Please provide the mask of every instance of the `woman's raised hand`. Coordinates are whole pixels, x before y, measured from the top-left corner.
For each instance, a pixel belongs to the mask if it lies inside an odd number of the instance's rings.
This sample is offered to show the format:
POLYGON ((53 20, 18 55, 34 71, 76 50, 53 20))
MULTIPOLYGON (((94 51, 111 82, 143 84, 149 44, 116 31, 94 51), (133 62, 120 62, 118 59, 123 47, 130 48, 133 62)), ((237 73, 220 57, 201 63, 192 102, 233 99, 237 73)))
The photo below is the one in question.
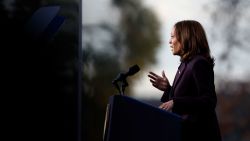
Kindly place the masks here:
POLYGON ((154 87, 162 91, 166 91, 169 86, 170 85, 168 80, 166 76, 164 71, 162 71, 162 76, 160 76, 156 74, 153 72, 149 72, 148 76, 150 79, 150 81, 154 87))

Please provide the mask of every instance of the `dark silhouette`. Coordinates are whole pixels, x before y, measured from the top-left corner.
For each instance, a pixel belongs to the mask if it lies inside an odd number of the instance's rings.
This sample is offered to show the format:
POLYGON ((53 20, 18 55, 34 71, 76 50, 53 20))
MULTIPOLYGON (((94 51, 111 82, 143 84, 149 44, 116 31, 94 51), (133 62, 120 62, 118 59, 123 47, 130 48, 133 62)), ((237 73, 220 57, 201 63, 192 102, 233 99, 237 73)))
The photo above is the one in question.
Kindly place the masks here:
MULTIPOLYGON (((74 19, 66 14, 69 12, 77 17, 79 8, 77 2, 69 2, 57 1, 57 2, 41 0, 34 1, 22 0, 14 0, 6 6, 2 1, 0 5, 1 9, 1 33, 3 38, 1 38, 1 51, 4 62, 1 68, 5 71, 1 73, 3 77, 1 77, 4 85, 1 93, 7 96, 6 101, 7 115, 8 117, 7 121, 10 134, 7 138, 10 140, 15 140, 14 138, 21 140, 68 140, 73 141, 78 139, 79 117, 78 111, 79 107, 78 103, 79 85, 79 75, 78 48, 79 42, 78 37, 79 29, 78 18, 74 19), (27 25, 33 14, 40 8, 49 6, 60 6, 60 10, 57 11, 56 16, 63 16, 59 18, 53 19, 41 35, 36 40, 32 34, 27 34, 27 25), (64 17, 67 22, 63 22, 62 17, 64 17), (11 6, 11 10, 6 8, 11 6)), ((40 27, 39 22, 36 27, 30 31, 33 31, 40 27)), ((46 14, 44 19, 40 22, 46 21, 46 14)), ((28 28, 32 27, 29 24, 28 28)))
POLYGON ((214 60, 210 55, 210 51, 205 32, 202 26, 198 21, 188 20, 182 21, 176 23, 173 28, 171 34, 171 38, 169 42, 171 48, 174 55, 180 56, 181 63, 176 74, 172 87, 168 80, 163 70, 162 77, 152 72, 148 75, 153 86, 160 90, 165 91, 161 99, 163 103, 158 107, 165 110, 170 111, 179 115, 183 117, 182 132, 182 141, 221 141, 220 131, 215 110, 217 102, 217 100, 214 83, 214 70, 213 72, 214 60))

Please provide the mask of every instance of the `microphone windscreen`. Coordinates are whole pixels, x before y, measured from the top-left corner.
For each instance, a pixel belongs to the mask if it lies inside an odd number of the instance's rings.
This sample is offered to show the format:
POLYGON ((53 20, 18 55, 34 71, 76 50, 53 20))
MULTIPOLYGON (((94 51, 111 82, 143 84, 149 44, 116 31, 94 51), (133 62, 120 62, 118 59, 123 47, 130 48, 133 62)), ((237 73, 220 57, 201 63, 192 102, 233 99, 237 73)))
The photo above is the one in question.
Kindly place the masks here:
POLYGON ((126 74, 130 75, 133 75, 139 71, 140 69, 138 65, 133 65, 135 66, 130 67, 128 73, 126 74))

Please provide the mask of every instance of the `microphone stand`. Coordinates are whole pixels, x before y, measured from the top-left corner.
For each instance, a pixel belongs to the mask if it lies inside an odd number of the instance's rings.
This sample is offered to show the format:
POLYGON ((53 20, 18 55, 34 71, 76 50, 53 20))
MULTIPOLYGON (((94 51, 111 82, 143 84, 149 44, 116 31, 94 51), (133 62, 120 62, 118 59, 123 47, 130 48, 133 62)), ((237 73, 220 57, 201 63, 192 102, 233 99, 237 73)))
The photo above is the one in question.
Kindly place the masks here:
POLYGON ((127 79, 126 81, 127 76, 129 76, 133 75, 139 71, 140 69, 138 65, 133 65, 135 66, 130 67, 128 72, 124 73, 119 73, 117 77, 112 81, 112 83, 116 88, 119 92, 120 95, 125 95, 125 89, 128 85, 127 79), (118 83, 120 82, 121 84, 118 83))
POLYGON ((111 83, 115 86, 121 96, 121 91, 119 86, 117 82, 113 82, 111 83))
POLYGON ((122 88, 122 92, 121 95, 125 95, 125 89, 128 85, 127 81, 125 80, 127 79, 123 79, 122 82, 122 86, 121 84, 122 88))
POLYGON ((112 83, 116 88, 118 91, 120 95, 125 95, 125 89, 128 85, 128 83, 126 79, 127 78, 124 78, 118 81, 113 81, 112 83), (118 83, 119 82, 121 83, 118 83))

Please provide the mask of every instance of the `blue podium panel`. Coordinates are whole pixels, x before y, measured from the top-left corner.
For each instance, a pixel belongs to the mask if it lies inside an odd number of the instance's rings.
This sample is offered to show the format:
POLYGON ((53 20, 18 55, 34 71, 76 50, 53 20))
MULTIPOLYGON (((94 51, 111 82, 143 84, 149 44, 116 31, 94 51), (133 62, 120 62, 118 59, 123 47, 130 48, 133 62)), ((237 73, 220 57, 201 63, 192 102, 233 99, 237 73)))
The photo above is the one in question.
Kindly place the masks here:
POLYGON ((108 106, 105 126, 104 137, 104 141, 180 141, 181 133, 181 117, 172 113, 165 111, 134 99, 126 96, 115 95, 110 97, 110 100, 108 106))

